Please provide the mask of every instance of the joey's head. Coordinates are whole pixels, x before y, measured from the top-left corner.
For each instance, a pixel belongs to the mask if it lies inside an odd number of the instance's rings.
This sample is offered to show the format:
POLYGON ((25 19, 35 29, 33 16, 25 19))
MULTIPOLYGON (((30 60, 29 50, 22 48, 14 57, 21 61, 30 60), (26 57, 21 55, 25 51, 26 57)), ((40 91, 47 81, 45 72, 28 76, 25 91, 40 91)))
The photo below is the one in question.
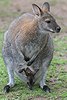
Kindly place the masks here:
POLYGON ((35 13, 35 18, 39 19, 38 20, 38 24, 41 31, 46 32, 44 31, 49 32, 55 33, 56 31, 56 33, 60 32, 61 28, 60 27, 56 22, 56 21, 52 15, 50 13, 50 6, 48 2, 45 2, 42 7, 43 8, 41 8, 35 4, 32 4, 34 15, 35 13))

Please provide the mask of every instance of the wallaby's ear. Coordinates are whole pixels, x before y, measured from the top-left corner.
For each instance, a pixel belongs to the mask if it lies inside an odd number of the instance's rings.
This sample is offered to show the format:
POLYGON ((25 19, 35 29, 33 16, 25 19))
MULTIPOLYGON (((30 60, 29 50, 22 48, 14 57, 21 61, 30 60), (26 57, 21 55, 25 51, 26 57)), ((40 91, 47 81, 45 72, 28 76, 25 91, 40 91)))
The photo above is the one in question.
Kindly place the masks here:
POLYGON ((44 13, 43 12, 40 7, 35 4, 32 4, 33 13, 38 16, 40 16, 44 13))
POLYGON ((50 12, 50 6, 48 2, 45 2, 42 7, 43 12, 50 12))

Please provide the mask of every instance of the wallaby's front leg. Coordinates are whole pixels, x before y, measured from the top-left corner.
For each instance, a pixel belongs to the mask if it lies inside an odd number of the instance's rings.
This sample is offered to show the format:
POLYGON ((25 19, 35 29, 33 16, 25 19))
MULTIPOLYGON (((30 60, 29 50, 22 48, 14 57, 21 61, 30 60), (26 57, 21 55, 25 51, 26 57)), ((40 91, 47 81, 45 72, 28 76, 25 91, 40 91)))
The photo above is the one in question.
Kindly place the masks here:
POLYGON ((46 82, 46 73, 47 69, 50 64, 52 58, 46 58, 44 62, 43 63, 42 67, 42 71, 40 83, 40 86, 46 93, 47 91, 50 92, 50 88, 47 86, 45 82, 46 82))

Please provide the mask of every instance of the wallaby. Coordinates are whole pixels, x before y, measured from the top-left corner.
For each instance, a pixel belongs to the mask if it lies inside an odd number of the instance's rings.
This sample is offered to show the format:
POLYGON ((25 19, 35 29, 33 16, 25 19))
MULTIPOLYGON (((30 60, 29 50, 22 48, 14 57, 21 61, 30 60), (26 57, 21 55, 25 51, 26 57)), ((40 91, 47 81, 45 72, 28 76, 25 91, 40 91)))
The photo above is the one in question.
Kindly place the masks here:
POLYGON ((45 81, 46 72, 48 68, 53 57, 53 43, 52 39, 50 35, 50 33, 60 32, 60 28, 61 29, 57 24, 55 20, 51 14, 50 13, 50 6, 48 2, 45 2, 41 8, 37 5, 36 4, 32 4, 33 14, 26 13, 12 22, 9 28, 5 33, 4 38, 4 43, 2 51, 3 55, 4 61, 7 67, 8 77, 9 75, 9 80, 8 84, 4 87, 5 92, 9 92, 11 87, 13 87, 15 85, 14 80, 14 72, 18 75, 20 79, 24 81, 24 82, 28 84, 28 85, 31 90, 34 84, 34 83, 38 82, 40 87, 45 91, 48 92, 46 91, 50 92, 50 88, 46 85, 45 81))

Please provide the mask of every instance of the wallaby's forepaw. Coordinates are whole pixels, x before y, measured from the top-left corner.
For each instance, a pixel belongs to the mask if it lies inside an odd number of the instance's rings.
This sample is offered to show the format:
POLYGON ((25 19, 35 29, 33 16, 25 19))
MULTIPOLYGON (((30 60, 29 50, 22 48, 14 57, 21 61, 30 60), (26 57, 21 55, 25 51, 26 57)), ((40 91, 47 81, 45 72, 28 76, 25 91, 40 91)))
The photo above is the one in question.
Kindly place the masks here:
POLYGON ((7 84, 4 88, 4 92, 7 93, 10 91, 10 86, 8 85, 7 84))
POLYGON ((50 88, 46 85, 45 86, 44 84, 43 89, 45 92, 49 92, 50 93, 51 92, 50 88))

